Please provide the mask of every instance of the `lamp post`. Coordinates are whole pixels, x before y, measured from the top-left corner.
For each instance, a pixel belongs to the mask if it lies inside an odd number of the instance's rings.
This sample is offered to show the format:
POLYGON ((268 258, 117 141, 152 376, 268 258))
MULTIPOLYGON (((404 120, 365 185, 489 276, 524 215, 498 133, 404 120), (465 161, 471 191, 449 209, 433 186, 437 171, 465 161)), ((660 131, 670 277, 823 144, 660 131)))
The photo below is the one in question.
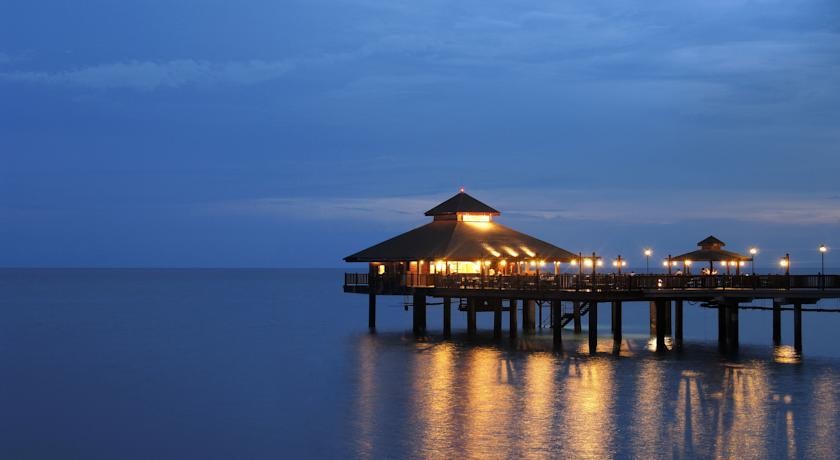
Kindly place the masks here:
POLYGON ((820 244, 819 250, 821 257, 821 279, 820 277, 821 283, 821 289, 825 289, 825 267, 824 262, 825 254, 828 250, 828 247, 824 244, 820 244))
POLYGON ((650 257, 653 253, 653 250, 649 248, 645 248, 643 252, 646 258, 646 273, 649 274, 649 263, 650 257))
POLYGON ((780 261, 780 265, 785 268, 785 274, 786 276, 790 275, 790 258, 789 253, 786 253, 784 257, 780 261))
POLYGON ((756 247, 752 247, 748 250, 751 256, 751 267, 752 275, 755 275, 755 258, 758 252, 758 248, 756 247))
POLYGON ((617 260, 613 260, 613 267, 617 267, 617 271, 619 275, 621 275, 623 266, 626 266, 626 261, 622 259, 621 255, 618 255, 617 260))

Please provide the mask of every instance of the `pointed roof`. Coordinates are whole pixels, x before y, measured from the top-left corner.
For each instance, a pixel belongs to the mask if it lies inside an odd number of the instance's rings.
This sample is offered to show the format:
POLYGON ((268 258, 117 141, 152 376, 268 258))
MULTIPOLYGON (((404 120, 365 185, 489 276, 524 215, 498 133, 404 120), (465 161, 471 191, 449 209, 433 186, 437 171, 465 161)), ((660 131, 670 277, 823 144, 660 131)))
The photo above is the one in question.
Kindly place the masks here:
POLYGON ((459 193, 431 209, 424 214, 427 216, 432 216, 462 213, 477 213, 497 215, 501 213, 493 208, 478 200, 466 193, 462 189, 459 193))
POLYGON ((721 249, 726 244, 722 241, 714 236, 710 236, 697 243, 700 249, 676 256, 671 257, 671 260, 712 261, 749 261, 753 258, 738 253, 721 249))
POLYGON ((716 246, 721 247, 726 245, 724 242, 712 235, 697 243, 698 247, 705 247, 716 246))
POLYGON ((541 259, 552 261, 568 262, 579 257, 566 250, 494 222, 465 222, 453 220, 436 220, 344 258, 348 262, 372 262, 426 260, 444 259, 449 260, 472 260, 488 258, 527 259, 541 259))

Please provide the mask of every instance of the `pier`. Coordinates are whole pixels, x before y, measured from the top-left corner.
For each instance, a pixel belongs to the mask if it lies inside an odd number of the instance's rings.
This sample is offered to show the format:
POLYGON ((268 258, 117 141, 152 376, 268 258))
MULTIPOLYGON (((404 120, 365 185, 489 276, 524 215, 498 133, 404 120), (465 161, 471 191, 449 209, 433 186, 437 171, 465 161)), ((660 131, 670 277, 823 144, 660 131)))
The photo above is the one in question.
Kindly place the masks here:
POLYGON ((717 310, 718 345, 722 353, 736 353, 739 347, 739 312, 744 308, 769 310, 773 316, 771 336, 774 344, 780 344, 782 337, 781 310, 793 310, 794 349, 802 353, 802 312, 835 310, 808 308, 823 299, 840 298, 840 275, 791 275, 789 254, 783 260, 785 275, 758 275, 741 271, 753 257, 723 250, 724 242, 712 236, 698 242, 699 249, 662 260, 667 273, 621 273, 625 262, 619 257, 613 263, 614 273, 598 273, 604 262, 597 254, 574 253, 500 225, 491 220, 501 213, 462 192, 426 213, 434 218, 433 222, 345 258, 349 262, 368 262, 368 273, 345 273, 343 289, 346 293, 367 294, 369 299, 369 328, 376 328, 376 297, 382 295, 406 296, 411 299, 414 333, 420 337, 426 334, 427 310, 430 305, 441 305, 444 336, 451 335, 452 304, 467 315, 467 335, 476 335, 476 314, 493 313, 493 336, 500 340, 504 335, 503 314, 508 316, 507 335, 513 340, 520 334, 530 334, 543 327, 542 312, 547 306, 555 347, 562 348, 562 329, 571 322, 575 333, 581 333, 583 320, 588 319, 589 352, 594 353, 597 345, 598 304, 611 305, 611 331, 617 351, 622 339, 622 318, 628 314, 649 314, 650 330, 657 352, 683 347, 683 313, 687 302, 717 310), (651 308, 624 311, 625 302, 647 302, 651 308), (772 307, 754 306, 756 300, 772 301, 772 307), (692 266, 704 265, 699 274, 691 274, 692 266), (577 273, 562 273, 562 267, 571 267, 577 273))

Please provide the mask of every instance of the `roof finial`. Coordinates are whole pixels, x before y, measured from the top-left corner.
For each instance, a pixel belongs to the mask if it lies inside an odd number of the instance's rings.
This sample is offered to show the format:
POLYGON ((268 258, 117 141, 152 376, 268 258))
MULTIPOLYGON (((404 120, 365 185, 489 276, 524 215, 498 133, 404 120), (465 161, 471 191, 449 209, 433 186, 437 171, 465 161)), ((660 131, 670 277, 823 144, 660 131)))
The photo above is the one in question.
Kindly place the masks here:
POLYGON ((459 193, 464 193, 465 191, 465 189, 462 185, 459 190, 461 192, 459 193))

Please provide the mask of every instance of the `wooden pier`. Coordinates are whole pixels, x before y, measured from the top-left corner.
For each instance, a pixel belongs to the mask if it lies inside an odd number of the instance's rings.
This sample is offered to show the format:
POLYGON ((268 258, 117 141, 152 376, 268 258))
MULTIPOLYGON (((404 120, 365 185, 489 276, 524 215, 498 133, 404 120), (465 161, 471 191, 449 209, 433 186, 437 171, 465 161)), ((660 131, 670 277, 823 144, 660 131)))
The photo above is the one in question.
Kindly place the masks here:
MULTIPOLYGON (((562 348, 562 328, 572 322, 574 333, 581 334, 583 318, 588 318, 589 351, 594 353, 597 345, 598 304, 610 303, 611 330, 617 351, 622 339, 623 306, 627 302, 648 302, 651 335, 659 352, 668 351, 666 336, 675 348, 683 347, 685 301, 718 311, 718 343, 722 352, 731 353, 738 351, 740 309, 761 308, 750 304, 757 300, 771 300, 773 320, 772 338, 775 345, 781 342, 781 310, 792 309, 794 313, 794 349, 802 353, 802 312, 822 299, 840 298, 840 275, 790 275, 790 254, 781 259, 785 275, 758 275, 744 272, 743 267, 754 262, 752 257, 723 249, 725 243, 712 235, 697 243, 699 249, 662 259, 667 273, 655 274, 621 273, 627 261, 620 256, 612 263, 616 273, 603 273, 603 259, 596 254, 574 253, 493 222, 500 212, 462 192, 426 212, 434 221, 344 258, 349 262, 368 263, 368 273, 345 273, 344 292, 366 294, 369 298, 369 328, 376 329, 376 295, 397 295, 411 298, 414 333, 421 337, 427 333, 427 307, 432 304, 443 306, 443 329, 445 337, 451 335, 452 302, 467 315, 467 335, 474 336, 477 332, 476 314, 493 313, 493 331, 496 338, 503 338, 503 314, 508 312, 508 336, 514 340, 519 333, 530 334, 542 325, 543 306, 548 306, 554 344, 562 348), (700 269, 700 273, 692 274, 692 267, 700 269), (427 302, 430 297, 442 301, 427 302)), ((645 249, 646 265, 653 251, 645 249)))
POLYGON ((781 342, 781 311, 785 309, 794 311, 794 349, 802 352, 802 331, 801 316, 807 305, 816 304, 820 299, 840 298, 840 275, 798 275, 622 275, 612 274, 576 275, 501 275, 493 277, 457 275, 404 275, 399 277, 361 273, 345 273, 344 292, 368 294, 371 301, 369 324, 375 328, 375 295, 412 296, 416 333, 426 334, 426 297, 442 297, 444 329, 445 334, 451 334, 451 304, 454 299, 466 306, 468 334, 475 335, 475 315, 480 312, 492 312, 494 316, 494 336, 502 337, 502 311, 509 314, 509 337, 516 338, 519 332, 519 314, 521 310, 522 333, 531 333, 534 329, 534 304, 550 305, 555 344, 562 344, 561 328, 574 320, 574 333, 581 333, 581 317, 588 316, 590 349, 594 353, 597 334, 597 305, 604 302, 611 305, 611 331, 615 342, 621 343, 623 302, 649 302, 651 331, 658 351, 666 351, 665 336, 672 336, 674 347, 682 347, 684 334, 683 313, 685 302, 700 302, 704 307, 718 309, 718 340, 721 351, 729 353, 737 351, 739 344, 739 313, 742 308, 757 309, 751 303, 765 298, 772 301, 773 327, 771 335, 775 345, 781 342), (573 304, 571 312, 562 311, 562 302, 573 304))

